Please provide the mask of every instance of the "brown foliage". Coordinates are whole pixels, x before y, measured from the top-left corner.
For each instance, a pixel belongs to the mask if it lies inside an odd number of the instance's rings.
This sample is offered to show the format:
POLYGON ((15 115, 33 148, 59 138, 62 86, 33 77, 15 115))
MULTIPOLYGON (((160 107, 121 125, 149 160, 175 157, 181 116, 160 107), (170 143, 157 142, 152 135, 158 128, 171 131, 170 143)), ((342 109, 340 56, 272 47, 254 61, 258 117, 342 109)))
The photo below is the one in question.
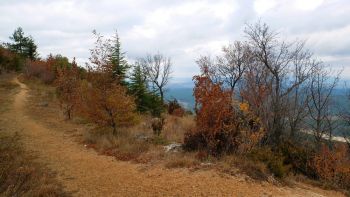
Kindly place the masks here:
POLYGON ((185 112, 186 111, 182 108, 178 108, 174 110, 172 114, 173 116, 182 117, 184 116, 185 112))
POLYGON ((47 84, 51 84, 54 81, 55 77, 54 71, 52 69, 51 64, 52 62, 45 61, 39 60, 35 60, 33 61, 29 60, 26 62, 25 69, 25 75, 30 78, 30 77, 34 77, 38 78, 42 81, 47 84))
POLYGON ((56 82, 57 90, 59 96, 60 102, 60 104, 63 109, 65 114, 68 119, 71 119, 72 114, 74 107, 78 104, 79 98, 79 87, 80 83, 79 72, 77 65, 73 62, 72 68, 67 67, 59 68, 57 71, 57 78, 56 82))
POLYGON ((113 84, 106 84, 99 86, 98 84, 94 84, 84 81, 81 87, 81 103, 80 107, 82 112, 86 116, 91 120, 101 126, 109 126, 113 128, 114 132, 116 132, 117 127, 121 127, 126 126, 133 124, 136 120, 135 107, 134 99, 130 96, 126 94, 126 89, 120 85, 115 83, 113 84))
POLYGON ((340 144, 335 146, 333 150, 330 150, 327 145, 322 145, 320 151, 318 152, 310 163, 319 179, 326 180, 326 182, 340 186, 343 188, 350 188, 350 160, 349 153, 346 146, 340 144))
POLYGON ((121 85, 118 80, 113 77, 113 65, 111 61, 111 57, 112 47, 110 42, 103 40, 102 36, 101 36, 95 32, 97 39, 94 48, 90 50, 91 54, 90 61, 92 65, 88 65, 89 69, 87 76, 87 80, 82 81, 80 88, 81 95, 80 100, 80 105, 79 107, 83 115, 91 120, 101 126, 109 126, 113 128, 113 133, 116 134, 117 128, 132 125, 136 120, 136 113, 135 115, 136 108, 134 98, 128 95, 125 87, 121 85))
POLYGON ((190 149, 207 149, 211 155, 219 155, 223 153, 235 151, 244 152, 249 150, 258 143, 262 136, 264 130, 262 128, 258 119, 250 112, 248 104, 244 103, 238 104, 233 98, 232 91, 224 90, 222 89, 221 84, 216 84, 212 82, 205 72, 203 75, 194 77, 195 84, 194 93, 196 103, 195 108, 197 114, 196 119, 196 128, 185 134, 185 148, 190 149))

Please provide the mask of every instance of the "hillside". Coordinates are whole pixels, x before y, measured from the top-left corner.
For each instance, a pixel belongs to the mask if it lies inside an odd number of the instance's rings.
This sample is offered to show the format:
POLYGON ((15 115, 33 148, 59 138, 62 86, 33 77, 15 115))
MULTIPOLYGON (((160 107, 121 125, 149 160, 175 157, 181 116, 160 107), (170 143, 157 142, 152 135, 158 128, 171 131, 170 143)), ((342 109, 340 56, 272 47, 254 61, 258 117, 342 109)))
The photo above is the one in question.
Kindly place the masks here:
POLYGON ((303 183, 295 183, 291 185, 284 186, 276 182, 255 181, 241 174, 231 175, 220 173, 212 169, 200 168, 196 170, 183 168, 177 169, 167 169, 157 164, 136 164, 129 162, 118 161, 112 157, 97 154, 95 150, 86 148, 79 140, 85 128, 84 125, 64 121, 57 111, 53 111, 54 103, 48 103, 48 108, 41 105, 34 105, 30 102, 34 90, 22 83, 14 76, 11 82, 20 85, 16 89, 16 94, 4 93, 0 96, 11 98, 12 102, 2 106, 1 115, 1 132, 10 133, 16 132, 21 138, 26 151, 33 153, 37 156, 37 161, 46 165, 51 170, 57 173, 57 181, 63 185, 65 190, 74 196, 344 196, 339 192, 325 190, 303 183), (37 119, 33 109, 39 110, 42 115, 48 117, 37 119))

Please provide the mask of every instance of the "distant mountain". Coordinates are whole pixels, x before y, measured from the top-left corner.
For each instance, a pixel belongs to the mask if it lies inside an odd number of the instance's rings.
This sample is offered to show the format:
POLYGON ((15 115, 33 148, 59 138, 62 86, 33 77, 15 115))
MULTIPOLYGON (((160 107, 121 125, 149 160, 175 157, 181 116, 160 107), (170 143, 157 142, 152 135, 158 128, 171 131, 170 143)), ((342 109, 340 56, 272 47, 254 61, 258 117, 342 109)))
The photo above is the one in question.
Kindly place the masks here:
POLYGON ((195 102, 194 100, 193 93, 193 88, 191 87, 185 87, 181 86, 175 87, 177 86, 171 86, 173 87, 169 87, 165 95, 166 100, 170 100, 177 99, 181 105, 185 108, 189 110, 193 110, 195 102))
MULTIPOLYGON (((176 98, 182 106, 189 110, 193 111, 195 103, 193 95, 193 82, 192 84, 188 83, 179 83, 177 84, 171 84, 168 89, 165 96, 166 100, 172 100, 176 98)), ((332 99, 333 97, 333 102, 332 113, 336 116, 343 111, 350 111, 350 101, 347 96, 348 90, 344 88, 336 88, 338 89, 334 89, 332 99)), ((335 131, 335 135, 341 135, 342 126, 341 126, 335 131)))

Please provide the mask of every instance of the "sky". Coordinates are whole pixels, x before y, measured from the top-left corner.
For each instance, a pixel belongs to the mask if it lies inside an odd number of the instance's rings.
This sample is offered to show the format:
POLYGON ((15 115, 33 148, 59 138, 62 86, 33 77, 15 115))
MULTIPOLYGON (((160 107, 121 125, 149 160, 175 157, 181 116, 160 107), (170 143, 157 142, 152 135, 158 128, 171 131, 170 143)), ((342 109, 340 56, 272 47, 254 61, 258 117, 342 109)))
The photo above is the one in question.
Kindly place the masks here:
POLYGON ((193 75, 198 74, 199 70, 195 62, 201 55, 220 55, 222 47, 236 40, 245 40, 243 32, 245 25, 255 23, 259 20, 266 23, 281 34, 278 36, 282 39, 297 39, 306 40, 306 46, 319 58, 336 69, 344 68, 342 77, 350 79, 350 0, 206 0, 116 0, 54 0, 0 0, 0 41, 7 42, 9 37, 18 26, 22 27, 26 35, 31 35, 37 44, 41 57, 45 57, 49 54, 61 54, 71 59, 75 56, 78 63, 84 65, 90 56, 89 51, 93 46, 94 40, 92 33, 94 29, 107 37, 113 35, 117 29, 122 43, 122 49, 126 52, 128 60, 132 63, 136 59, 159 52, 171 58, 173 63, 173 82, 179 83, 190 81, 193 75))

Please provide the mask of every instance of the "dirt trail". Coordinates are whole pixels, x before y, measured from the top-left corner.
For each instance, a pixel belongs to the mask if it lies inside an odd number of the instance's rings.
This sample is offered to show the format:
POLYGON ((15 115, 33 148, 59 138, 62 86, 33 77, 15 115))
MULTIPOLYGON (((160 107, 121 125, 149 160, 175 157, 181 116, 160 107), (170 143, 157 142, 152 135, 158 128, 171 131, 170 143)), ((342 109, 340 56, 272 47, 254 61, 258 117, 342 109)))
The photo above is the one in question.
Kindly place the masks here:
POLYGON ((26 104, 26 99, 29 90, 26 85, 15 79, 15 82, 20 85, 20 91, 15 97, 12 109, 8 118, 13 126, 12 130, 19 130, 23 140, 26 149, 32 151, 38 155, 38 160, 48 165, 48 167, 57 173, 58 179, 64 185, 66 190, 71 192, 75 196, 343 196, 339 193, 329 191, 325 191, 317 188, 305 186, 304 188, 277 187, 269 183, 257 183, 249 181, 245 181, 243 178, 231 176, 223 177, 214 171, 201 171, 191 172, 185 169, 174 170, 158 169, 141 170, 143 166, 125 162, 117 161, 111 157, 98 155, 95 151, 88 149, 74 141, 71 137, 61 131, 46 127, 27 116, 25 112, 26 104))

